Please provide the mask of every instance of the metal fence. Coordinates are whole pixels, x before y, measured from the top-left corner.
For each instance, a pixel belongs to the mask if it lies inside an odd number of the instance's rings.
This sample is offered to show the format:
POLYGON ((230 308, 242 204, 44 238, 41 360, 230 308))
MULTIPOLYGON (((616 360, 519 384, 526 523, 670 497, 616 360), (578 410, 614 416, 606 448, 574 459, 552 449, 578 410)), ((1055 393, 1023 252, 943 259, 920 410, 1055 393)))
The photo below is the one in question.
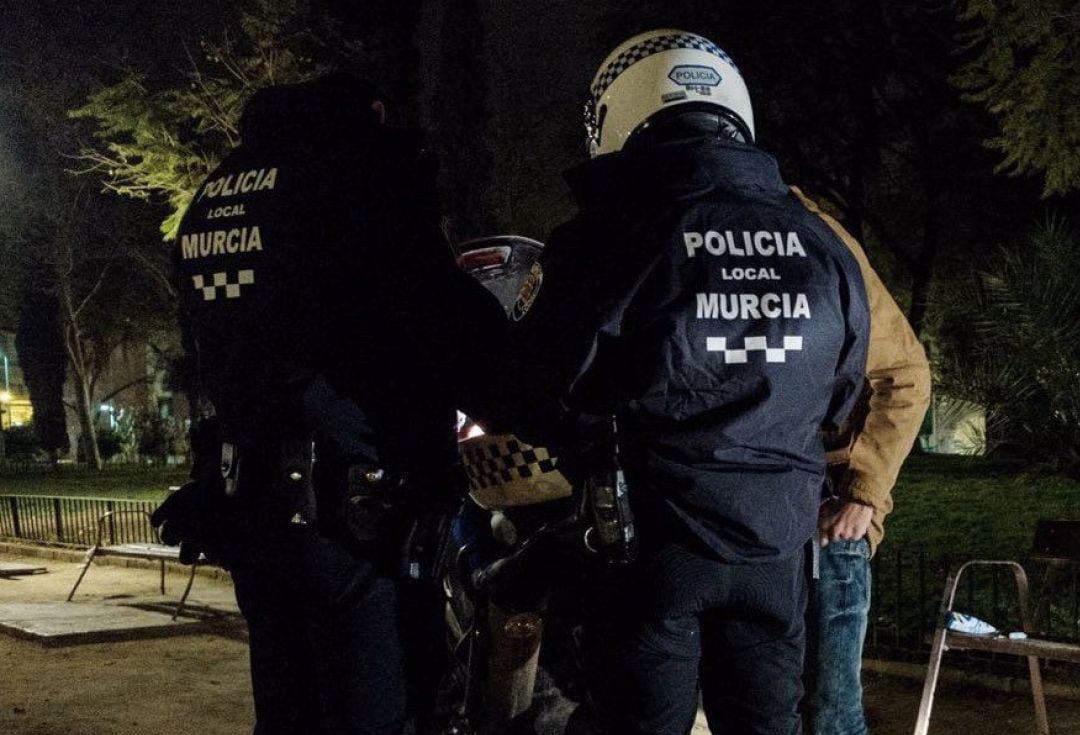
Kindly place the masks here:
MULTIPOLYGON (((120 500, 115 499, 42 496, 0 495, 0 537, 47 543, 63 543, 90 547, 96 542, 98 521, 107 511, 130 510, 151 512, 157 504, 152 501, 120 500)), ((156 541, 154 531, 139 514, 126 513, 108 518, 103 528, 103 542, 108 544, 150 542, 156 541)))
MULTIPOLYGON (((866 654, 874 658, 926 662, 929 650, 929 640, 937 624, 945 582, 949 572, 973 556, 935 553, 928 550, 885 547, 872 560, 873 581, 870 624, 866 641, 866 654)), ((1036 631, 1040 636, 1071 641, 1080 640, 1080 568, 1075 564, 1048 563, 1043 560, 1017 559, 1024 567, 1030 580, 1036 631)), ((957 611, 974 615, 1007 632, 1022 630, 1016 588, 1011 571, 998 567, 973 567, 966 570, 953 607, 957 611)), ((1026 678, 1026 661, 1015 656, 972 652, 955 652, 947 659, 953 666, 962 662, 965 668, 999 675, 1026 678)), ((1059 679, 1080 683, 1080 665, 1047 662, 1043 664, 1059 679)))
MULTIPOLYGON (((885 546, 874 558, 871 615, 865 650, 868 656, 897 660, 926 661, 930 638, 937 624, 942 593, 948 572, 972 557, 885 546)), ((62 543, 88 547, 95 543, 99 518, 108 511, 152 511, 156 502, 100 498, 0 495, 0 537, 50 543, 62 543)), ((1020 560, 1030 578, 1039 635, 1080 641, 1080 568, 1076 565, 1050 565, 1040 560, 1020 560)), ((981 618, 1006 631, 1022 629, 1015 587, 1010 571, 996 567, 968 569, 954 608, 981 618)), ((138 513, 127 513, 110 517, 103 526, 103 543, 155 542, 154 531, 138 513)), ((1002 675, 1026 677, 1025 661, 1012 656, 965 652, 950 655, 953 665, 962 661, 965 667, 1002 675)), ((1049 664, 1059 677, 1080 683, 1080 665, 1049 664)))

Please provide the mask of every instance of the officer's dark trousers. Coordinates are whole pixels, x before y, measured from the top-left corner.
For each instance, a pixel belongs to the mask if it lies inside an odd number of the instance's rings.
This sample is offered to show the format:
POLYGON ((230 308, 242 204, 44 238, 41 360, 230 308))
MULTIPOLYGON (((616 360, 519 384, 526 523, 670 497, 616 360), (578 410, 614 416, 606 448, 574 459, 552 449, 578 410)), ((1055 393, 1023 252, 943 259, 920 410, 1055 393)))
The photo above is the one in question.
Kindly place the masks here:
POLYGON ((411 710, 425 709, 431 701, 439 666, 433 653, 441 652, 439 596, 435 587, 391 578, 362 553, 310 531, 292 527, 272 536, 252 539, 247 550, 239 550, 231 565, 239 606, 249 625, 251 670, 257 720, 256 735, 388 734, 401 732, 411 710))
POLYGON ((716 735, 796 735, 802 731, 797 708, 803 692, 802 683, 806 589, 805 566, 802 553, 786 560, 754 565, 728 565, 707 557, 679 543, 670 543, 645 556, 630 569, 598 571, 606 580, 593 588, 597 599, 591 605, 585 651, 590 688, 599 714, 611 734, 683 735, 691 729, 697 710, 699 687, 711 731, 716 735))

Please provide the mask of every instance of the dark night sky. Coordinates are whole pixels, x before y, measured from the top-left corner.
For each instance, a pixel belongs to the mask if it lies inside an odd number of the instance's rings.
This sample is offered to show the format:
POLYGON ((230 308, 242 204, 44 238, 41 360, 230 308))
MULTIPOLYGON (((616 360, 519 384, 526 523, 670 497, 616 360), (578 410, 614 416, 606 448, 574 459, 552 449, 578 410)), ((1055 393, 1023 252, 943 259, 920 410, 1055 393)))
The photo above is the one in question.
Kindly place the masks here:
MULTIPOLYGON (((185 48, 196 49, 199 36, 216 35, 230 17, 237 4, 223 0, 0 0, 0 122, 31 86, 47 89, 56 115, 81 103, 96 81, 113 81, 121 68, 130 67, 149 74, 168 74, 185 66, 185 48)), ((568 211, 569 202, 560 178, 562 170, 581 158, 581 107, 589 79, 606 51, 594 37, 591 5, 573 0, 483 0, 480 4, 485 21, 492 134, 523 136, 550 142, 553 153, 541 155, 536 163, 535 184, 511 195, 521 201, 520 212, 528 213, 521 227, 533 236, 541 236, 568 211), (545 211, 541 221, 534 213, 545 211)), ((421 53, 422 98, 430 99, 436 79, 433 55, 437 53, 437 14, 429 2, 417 38, 421 53)))
MULTIPOLYGON (((0 0, 0 88, 8 88, 23 75, 49 80, 73 69, 102 73, 125 63, 141 70, 183 65, 185 46, 192 49, 198 36, 219 30, 237 3, 219 0, 0 0)), ((576 0, 502 2, 489 0, 481 3, 485 18, 493 87, 503 92, 528 88, 549 92, 569 75, 583 89, 603 51, 590 49, 589 10, 576 0)), ((428 46, 422 34, 418 41, 423 53, 428 46)), ((435 32, 421 25, 420 34, 435 32)))
MULTIPOLYGON (((484 22, 491 137, 530 142, 527 157, 496 143, 497 154, 494 173, 495 193, 504 199, 501 226, 541 239, 572 210, 560 174, 583 157, 581 111, 589 80, 613 41, 609 27, 605 38, 599 10, 607 4, 565 0, 479 0, 484 22)), ((198 37, 218 34, 239 4, 229 0, 0 0, 0 155, 7 137, 10 154, 12 127, 4 121, 11 107, 31 99, 28 89, 53 93, 52 107, 57 115, 82 102, 96 81, 115 81, 117 68, 127 66, 153 74, 169 74, 186 67, 185 46, 195 50, 198 37)), ((431 102, 438 75, 439 8, 454 0, 427 0, 416 40, 421 53, 420 74, 427 126, 437 123, 440 110, 431 102)), ((694 30, 696 14, 690 10, 672 16, 664 11, 660 25, 678 25, 694 30)), ((739 25, 735 23, 714 39, 739 56, 739 25)), ((628 23, 651 16, 635 8, 626 12, 628 23)), ((762 90, 752 70, 747 74, 754 93, 762 90)), ((758 129, 769 133, 769 117, 762 113, 758 129)), ((621 36, 644 29, 627 27, 617 31, 621 36)), ((657 11, 661 3, 641 3, 657 11)), ((767 113, 762 94, 760 112, 767 113)))
MULTIPOLYGON (((36 141, 25 139, 29 129, 16 121, 25 120, 26 109, 34 106, 36 115, 54 120, 83 102, 96 83, 116 80, 121 69, 132 68, 152 74, 172 74, 183 65, 185 44, 193 45, 194 39, 221 24, 221 3, 197 0, 0 0, 0 113, 0 154, 23 160, 36 141)), ((55 144, 59 148, 72 149, 73 142, 55 144)))
POLYGON ((44 65, 43 73, 73 64, 96 65, 113 63, 122 59, 138 62, 175 56, 182 52, 183 44, 218 23, 224 3, 207 0, 13 0, 1 0, 0 5, 0 58, 5 66, 22 64, 30 60, 44 65))
MULTIPOLYGON (((569 0, 479 0, 484 23, 491 144, 499 148, 493 173, 502 228, 542 238, 572 211, 568 192, 562 181, 562 171, 583 159, 582 108, 589 81, 613 40, 600 35, 602 4, 569 0), (526 157, 497 143, 501 140, 530 141, 532 147, 526 157)), ((0 144, 6 128, 10 144, 12 126, 4 122, 15 106, 46 96, 54 117, 83 102, 96 83, 115 81, 125 66, 151 76, 174 74, 187 66, 185 48, 198 53, 197 38, 216 35, 234 19, 238 2, 227 0, 0 0, 0 144)), ((454 0, 426 0, 416 40, 420 51, 421 99, 426 127, 437 127, 440 110, 432 101, 438 78, 439 9, 454 0)), ((684 13, 668 21, 691 27, 693 15, 684 13)), ((646 29, 627 27, 624 34, 646 29)))

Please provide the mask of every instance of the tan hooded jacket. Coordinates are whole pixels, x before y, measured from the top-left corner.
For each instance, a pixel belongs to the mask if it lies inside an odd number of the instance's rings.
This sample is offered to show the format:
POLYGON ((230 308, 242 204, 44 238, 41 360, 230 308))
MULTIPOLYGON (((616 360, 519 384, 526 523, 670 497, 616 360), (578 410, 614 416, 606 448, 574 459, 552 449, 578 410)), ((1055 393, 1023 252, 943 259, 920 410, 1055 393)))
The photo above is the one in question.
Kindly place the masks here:
POLYGON ((791 189, 809 210, 821 217, 854 254, 859 263, 869 302, 871 330, 866 369, 868 389, 865 399, 856 408, 846 426, 835 432, 827 432, 825 439, 829 471, 840 497, 870 506, 875 510, 868 536, 872 554, 884 536, 884 517, 894 508, 891 493, 901 466, 913 446, 930 400, 931 377, 925 353, 904 315, 870 265, 861 246, 834 218, 825 213, 798 189, 791 189))

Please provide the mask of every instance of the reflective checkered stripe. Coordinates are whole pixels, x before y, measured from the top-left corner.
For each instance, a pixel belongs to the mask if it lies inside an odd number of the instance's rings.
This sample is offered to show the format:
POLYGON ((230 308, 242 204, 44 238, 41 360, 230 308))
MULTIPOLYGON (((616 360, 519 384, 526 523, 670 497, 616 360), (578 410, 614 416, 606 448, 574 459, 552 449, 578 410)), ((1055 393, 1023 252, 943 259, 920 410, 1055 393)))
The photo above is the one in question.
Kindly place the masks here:
POLYGON ((727 337, 708 337, 706 341, 706 348, 708 352, 718 352, 723 354, 725 364, 743 364, 748 363, 752 352, 764 352, 766 363, 786 363, 788 352, 799 351, 803 349, 803 336, 789 336, 783 336, 783 345, 779 347, 769 347, 767 336, 744 337, 742 348, 736 348, 728 345, 727 337))
POLYGON ((728 54, 708 40, 699 36, 687 34, 674 34, 650 38, 626 50, 612 61, 595 81, 591 88, 592 99, 597 103, 617 77, 636 63, 657 53, 675 49, 692 49, 706 52, 719 58, 738 71, 734 62, 728 54))
POLYGON ((473 491, 519 480, 525 480, 556 471, 556 461, 544 447, 533 447, 510 439, 510 441, 461 447, 464 464, 473 491))
POLYGON ((214 273, 208 276, 200 275, 191 276, 195 290, 201 291, 204 301, 212 301, 217 299, 220 293, 224 298, 231 299, 240 298, 242 286, 252 285, 255 281, 254 270, 239 270, 234 281, 230 279, 230 274, 223 272, 214 273))

